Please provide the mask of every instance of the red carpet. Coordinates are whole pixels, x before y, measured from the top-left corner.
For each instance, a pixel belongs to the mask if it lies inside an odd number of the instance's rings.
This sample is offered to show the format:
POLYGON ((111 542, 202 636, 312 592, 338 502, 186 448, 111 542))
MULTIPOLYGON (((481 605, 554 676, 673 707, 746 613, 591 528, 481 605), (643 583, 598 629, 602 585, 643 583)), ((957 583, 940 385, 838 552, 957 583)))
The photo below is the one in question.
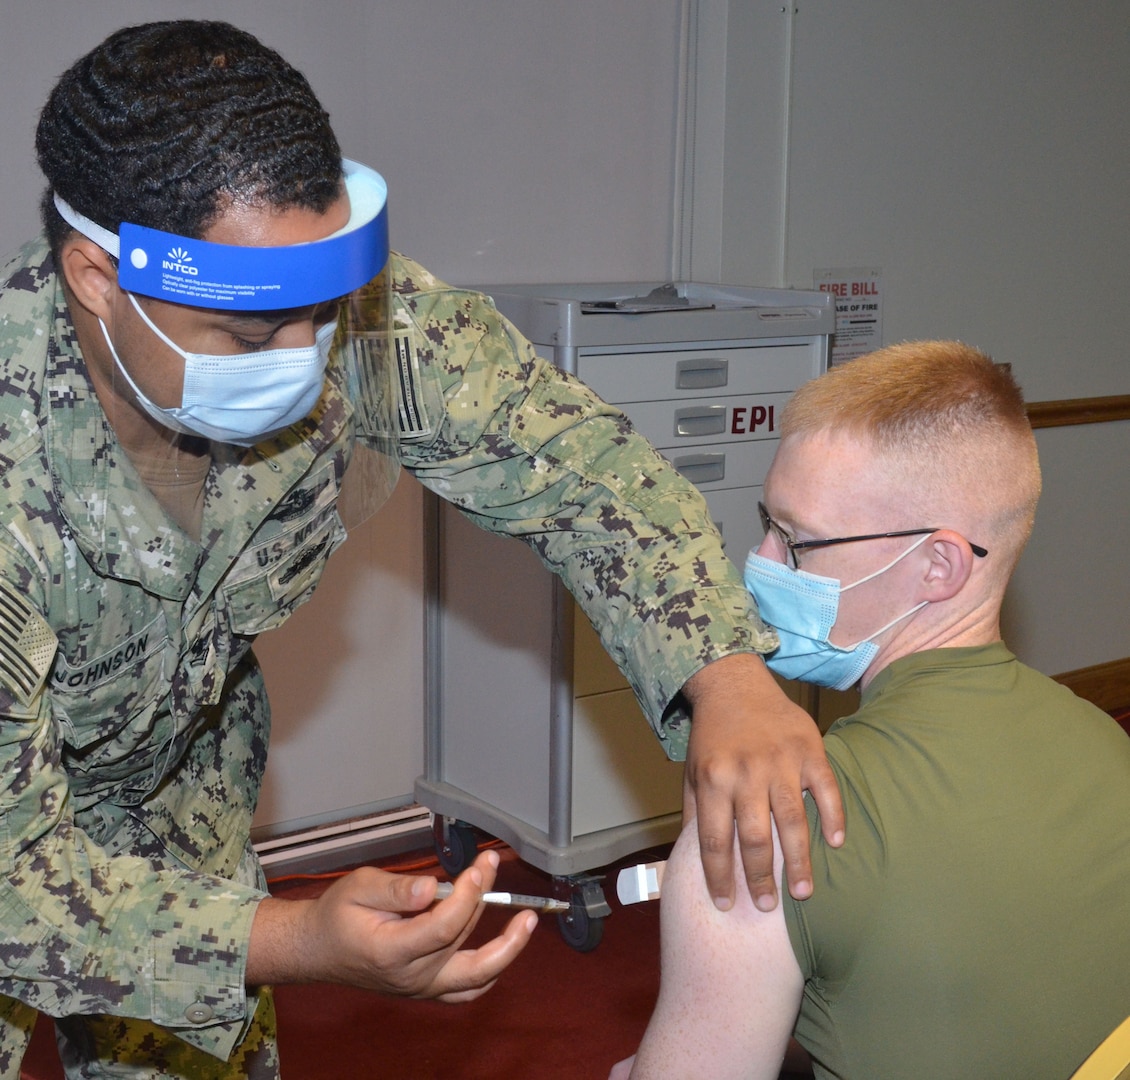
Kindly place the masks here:
MULTIPOLYGON (((603 887, 613 913, 605 919, 602 942, 591 952, 579 953, 562 939, 555 916, 545 915, 530 944, 487 994, 472 1003, 456 1005, 394 999, 334 986, 286 986, 276 989, 283 1077, 291 1080, 604 1080, 612 1064, 635 1051, 650 1016, 659 986, 659 904, 650 902, 621 908, 615 896, 615 872, 620 866, 665 857, 666 850, 651 850, 610 867, 603 887)), ((550 896, 552 884, 548 876, 522 863, 504 846, 496 889, 550 896)), ((21 1080, 62 1080, 49 1018, 39 1022, 21 1080)), ((317 895, 326 884, 320 881, 289 881, 273 885, 275 895, 297 897, 317 895)), ((509 916, 504 910, 487 910, 469 944, 494 934, 509 916)), ((396 866, 435 862, 430 851, 396 859, 396 866)), ((435 866, 418 872, 441 873, 435 866)))
MULTIPOLYGON (((614 872, 603 884, 613 913, 605 920, 603 941, 591 952, 579 953, 561 938, 555 916, 545 915, 529 946, 486 995, 471 1003, 456 1005, 394 999, 334 986, 286 986, 277 989, 282 1066, 286 1080, 440 1080, 603 1080, 612 1064, 633 1052, 647 1024, 658 988, 658 903, 646 903, 623 908, 616 901, 614 872)), ((42 1018, 21 1075, 24 1080, 59 1080, 61 1076, 49 1019, 42 1018)), ((504 849, 496 889, 549 895, 551 880, 504 849)), ((273 890, 278 896, 315 896, 325 884, 318 882, 280 882, 273 890)), ((487 910, 470 943, 496 932, 509 915, 503 910, 487 910)), ((649 852, 629 862, 658 859, 663 853, 649 852)))
MULTIPOLYGON (((350 989, 331 987, 280 987, 277 992, 283 1072, 298 1080, 341 1080, 345 1078, 393 1077, 414 1080, 499 1080, 521 1078, 584 1080, 606 1077, 611 1064, 633 1052, 647 1023, 658 987, 658 904, 643 904, 621 909, 615 898, 615 878, 611 875, 604 888, 614 911, 605 922, 603 941, 590 953, 579 953, 563 941, 554 916, 545 915, 529 946, 486 995, 473 1002, 457 1006, 382 998, 350 989)), ((496 889, 548 895, 550 878, 520 862, 504 848, 496 889)), ((494 934, 510 915, 506 911, 487 910, 471 942, 494 934)))

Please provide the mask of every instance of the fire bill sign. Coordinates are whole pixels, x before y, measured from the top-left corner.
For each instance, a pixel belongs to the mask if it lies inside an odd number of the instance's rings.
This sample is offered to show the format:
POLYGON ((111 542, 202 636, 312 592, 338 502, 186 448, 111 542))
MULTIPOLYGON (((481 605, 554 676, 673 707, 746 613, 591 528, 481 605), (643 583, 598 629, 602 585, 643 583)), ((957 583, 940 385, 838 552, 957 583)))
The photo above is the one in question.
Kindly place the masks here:
POLYGON ((819 269, 814 271, 814 287, 820 291, 831 293, 835 299, 835 329, 831 349, 830 364, 834 366, 866 354, 882 347, 882 271, 874 268, 855 268, 851 269, 819 269))

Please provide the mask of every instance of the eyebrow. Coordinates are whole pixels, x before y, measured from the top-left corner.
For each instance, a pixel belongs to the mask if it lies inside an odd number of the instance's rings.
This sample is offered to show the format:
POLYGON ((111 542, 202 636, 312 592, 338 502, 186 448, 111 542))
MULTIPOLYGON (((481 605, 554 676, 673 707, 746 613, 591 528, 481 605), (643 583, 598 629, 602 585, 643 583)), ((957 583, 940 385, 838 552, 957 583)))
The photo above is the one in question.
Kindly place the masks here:
POLYGON ((797 531, 795 522, 791 517, 787 510, 783 510, 779 507, 775 509, 769 505, 765 499, 763 490, 762 501, 771 517, 776 523, 795 535, 797 531))
POLYGON ((281 309, 257 312, 246 312, 215 310, 217 315, 230 325, 266 329, 277 328, 288 322, 303 318, 308 314, 311 318, 316 310, 316 306, 299 308, 281 309))

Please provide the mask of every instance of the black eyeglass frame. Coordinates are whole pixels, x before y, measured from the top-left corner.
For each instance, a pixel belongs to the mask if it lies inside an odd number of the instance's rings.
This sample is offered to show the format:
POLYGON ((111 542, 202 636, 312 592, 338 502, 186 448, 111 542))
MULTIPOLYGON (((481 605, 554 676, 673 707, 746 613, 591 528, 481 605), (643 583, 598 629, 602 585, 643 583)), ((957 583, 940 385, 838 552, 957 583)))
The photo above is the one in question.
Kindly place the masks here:
MULTIPOLYGON (((757 505, 763 530, 767 536, 771 532, 786 549, 792 569, 800 569, 800 561, 797 551, 884 538, 894 538, 907 536, 926 535, 939 531, 941 527, 933 527, 868 534, 846 537, 797 541, 778 523, 769 514, 763 503, 759 501, 757 505)), ((982 558, 987 556, 988 550, 970 541, 970 547, 975 557, 982 558)))

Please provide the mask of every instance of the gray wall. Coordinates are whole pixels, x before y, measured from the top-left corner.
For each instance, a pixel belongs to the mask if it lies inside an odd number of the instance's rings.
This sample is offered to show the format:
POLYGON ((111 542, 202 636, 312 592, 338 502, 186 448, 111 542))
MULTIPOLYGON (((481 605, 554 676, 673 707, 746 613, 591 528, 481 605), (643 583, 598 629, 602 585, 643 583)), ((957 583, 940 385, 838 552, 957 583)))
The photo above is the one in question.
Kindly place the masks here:
MULTIPOLYGON (((720 240, 699 252, 698 274, 811 287, 818 268, 877 267, 883 271, 885 343, 924 337, 959 337, 1012 364, 1030 401, 1130 393, 1126 307, 1130 278, 1130 5, 1119 2, 1082 4, 1035 0, 953 0, 932 4, 887 0, 801 0, 791 5, 733 0, 708 28, 712 52, 726 54, 724 72, 713 76, 725 98, 725 130, 709 144, 706 156, 724 162, 721 181, 706 190, 695 217, 720 240)), ((1130 503, 1130 421, 1038 432, 1046 485, 1034 535, 1012 584, 1005 611, 1005 638, 1022 658, 1050 674, 1130 656, 1130 587, 1122 536, 1130 503)))
MULTIPOLYGON (((330 112, 345 152, 378 168, 389 182, 391 243, 452 282, 668 279, 672 273, 672 208, 676 195, 680 56, 686 6, 677 0, 128 0, 38 0, 33 4, 6 0, 0 22, 0 146, 0 187, 7 197, 0 221, 0 251, 9 251, 35 231, 41 179, 33 161, 33 136, 37 113, 59 72, 113 30, 130 22, 172 17, 222 18, 245 26, 303 70, 330 112)), ((259 824, 330 819, 408 798, 422 766, 422 537, 420 489, 405 479, 388 507, 354 534, 332 564, 318 596, 285 627, 258 642, 275 712, 271 762, 259 824)))
MULTIPOLYGON (((31 153, 35 115, 58 72, 107 33, 126 22, 173 16, 221 17, 248 27, 304 70, 330 110, 347 153, 379 168, 389 180, 392 242, 441 276, 459 282, 663 279, 678 275, 742 283, 811 287, 815 268, 874 266, 883 269, 885 339, 959 336, 1014 364, 1031 400, 1130 392, 1123 330, 1130 224, 1126 177, 1130 172, 1130 6, 1120 3, 851 0, 569 0, 42 0, 6 4, 0 24, 0 181, 6 196, 0 250, 9 250, 34 231, 40 182, 31 153)), ((276 712, 272 760, 260 823, 307 822, 402 799, 422 762, 422 541, 419 491, 406 480, 388 508, 351 537, 314 602, 260 644, 276 712)), ((1115 535, 1126 517, 1129 423, 1040 433, 1047 488, 1034 541, 1010 594, 1006 634, 1024 658, 1052 673, 1130 655, 1130 596, 1115 535)))
POLYGON ((0 249, 7 251, 34 229, 40 181, 31 147, 36 115, 57 74, 111 31, 126 23, 172 17, 224 18, 253 32, 304 71, 329 111, 346 154, 369 162, 389 180, 391 243, 449 279, 465 282, 584 280, 593 273, 612 279, 668 274, 675 158, 674 137, 681 7, 678 0, 358 0, 39 0, 31 4, 6 0, 0 23, 0 70, 6 106, 0 115, 0 176, 7 203, 0 225, 0 249))

